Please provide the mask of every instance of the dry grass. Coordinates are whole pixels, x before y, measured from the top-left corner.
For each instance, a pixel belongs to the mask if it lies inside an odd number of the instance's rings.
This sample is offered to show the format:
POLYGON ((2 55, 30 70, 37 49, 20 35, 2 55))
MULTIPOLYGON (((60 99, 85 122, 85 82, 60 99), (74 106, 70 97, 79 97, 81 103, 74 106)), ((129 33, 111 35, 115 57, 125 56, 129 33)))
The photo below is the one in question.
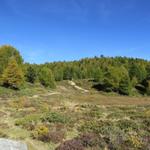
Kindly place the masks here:
MULTIPOLYGON (((130 121, 130 117, 139 119, 139 125, 141 125, 142 118, 144 115, 146 123, 149 123, 148 118, 150 114, 150 97, 137 97, 113 96, 107 96, 96 91, 92 90, 86 93, 73 87, 69 85, 65 81, 58 84, 57 88, 54 90, 47 89, 43 89, 43 87, 35 87, 26 91, 30 91, 29 96, 25 90, 20 93, 15 93, 15 95, 10 97, 5 95, 5 100, 0 94, 0 136, 5 136, 9 138, 22 140, 28 144, 30 150, 53 150, 59 145, 52 143, 44 143, 35 139, 32 139, 31 135, 32 131, 23 127, 15 125, 16 120, 19 120, 28 116, 30 117, 38 114, 42 115, 48 112, 57 112, 58 114, 57 119, 61 119, 60 116, 68 115, 73 120, 68 124, 61 124, 54 122, 47 125, 50 130, 54 129, 58 126, 63 129, 65 129, 66 135, 66 140, 72 139, 78 136, 79 134, 78 128, 86 122, 95 119, 95 125, 97 128, 97 121, 106 121, 115 122, 122 119, 130 121), (31 91, 34 91, 32 95, 31 91), (58 116, 62 113, 63 115, 58 116)), ((39 120, 31 125, 33 126, 42 123, 39 116, 39 120)), ((84 125, 84 129, 87 129, 88 127, 84 125)), ((132 124, 132 118, 131 121, 132 124)))

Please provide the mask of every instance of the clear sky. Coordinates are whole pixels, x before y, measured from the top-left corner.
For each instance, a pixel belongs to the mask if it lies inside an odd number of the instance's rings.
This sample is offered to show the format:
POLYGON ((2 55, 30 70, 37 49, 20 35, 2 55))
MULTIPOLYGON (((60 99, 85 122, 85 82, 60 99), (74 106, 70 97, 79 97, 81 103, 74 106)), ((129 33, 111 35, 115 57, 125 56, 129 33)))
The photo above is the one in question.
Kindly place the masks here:
POLYGON ((62 60, 70 60, 79 59, 84 57, 99 56, 102 54, 106 56, 128 56, 145 58, 150 60, 150 0, 0 0, 0 45, 5 44, 10 44, 19 49, 26 62, 39 63, 62 60))

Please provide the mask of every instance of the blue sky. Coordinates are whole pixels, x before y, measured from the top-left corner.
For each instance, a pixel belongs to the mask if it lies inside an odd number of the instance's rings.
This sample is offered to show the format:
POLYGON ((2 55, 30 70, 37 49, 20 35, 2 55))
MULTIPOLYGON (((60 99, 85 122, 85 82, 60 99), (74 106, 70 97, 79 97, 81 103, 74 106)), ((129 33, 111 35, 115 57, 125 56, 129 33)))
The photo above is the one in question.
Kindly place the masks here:
POLYGON ((5 44, 10 44, 19 49, 26 62, 35 63, 40 63, 63 60, 73 60, 85 57, 99 56, 102 54, 106 56, 121 56, 138 57, 150 60, 150 0, 0 0, 0 45, 5 44))

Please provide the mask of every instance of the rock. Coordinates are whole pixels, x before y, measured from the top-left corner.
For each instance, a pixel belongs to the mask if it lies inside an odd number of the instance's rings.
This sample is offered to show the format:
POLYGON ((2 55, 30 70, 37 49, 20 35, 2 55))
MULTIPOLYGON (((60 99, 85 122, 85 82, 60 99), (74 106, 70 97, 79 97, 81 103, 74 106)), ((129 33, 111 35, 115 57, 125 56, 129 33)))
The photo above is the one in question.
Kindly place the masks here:
POLYGON ((11 140, 0 138, 0 150, 28 150, 27 145, 23 143, 11 140))

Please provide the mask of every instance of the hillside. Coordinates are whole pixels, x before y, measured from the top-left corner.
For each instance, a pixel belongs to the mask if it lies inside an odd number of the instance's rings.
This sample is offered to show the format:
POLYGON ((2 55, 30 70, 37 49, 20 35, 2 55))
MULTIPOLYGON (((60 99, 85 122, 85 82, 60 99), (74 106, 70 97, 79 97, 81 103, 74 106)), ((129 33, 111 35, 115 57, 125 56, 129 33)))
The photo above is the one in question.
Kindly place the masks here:
POLYGON ((10 96, 3 93, 0 97, 0 137, 23 141, 23 142, 27 144, 29 150, 53 150, 57 147, 58 150, 66 150, 74 145, 75 149, 87 149, 96 150, 100 148, 103 149, 124 149, 129 148, 144 150, 149 147, 149 139, 150 103, 150 98, 146 97, 131 97, 115 95, 114 96, 101 94, 94 89, 90 89, 90 84, 85 81, 79 83, 82 84, 81 89, 77 88, 68 81, 58 82, 56 89, 52 90, 39 85, 32 86, 30 85, 26 90, 17 92, 9 91, 10 96), (86 92, 83 90, 85 87, 85 82, 87 87, 86 92), (86 145, 82 145, 83 141, 87 143, 86 145))
POLYGON ((93 58, 88 58, 77 61, 67 62, 57 62, 42 64, 41 65, 24 63, 23 59, 18 50, 10 46, 1 46, 0 49, 0 129, 0 138, 12 140, 27 144, 29 150, 132 150, 150 150, 150 85, 150 62, 145 60, 121 57, 111 58, 102 56, 93 58))

